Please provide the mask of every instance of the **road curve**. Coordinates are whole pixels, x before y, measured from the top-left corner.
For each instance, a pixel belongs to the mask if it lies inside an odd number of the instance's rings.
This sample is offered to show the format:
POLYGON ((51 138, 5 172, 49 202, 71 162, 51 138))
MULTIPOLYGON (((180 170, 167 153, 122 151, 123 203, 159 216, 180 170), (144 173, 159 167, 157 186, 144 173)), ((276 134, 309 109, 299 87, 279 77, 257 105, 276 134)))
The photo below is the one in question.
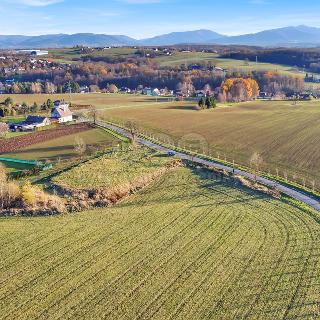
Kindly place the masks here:
MULTIPOLYGON (((219 169, 224 170, 228 172, 233 172, 238 175, 251 179, 255 179, 255 175, 251 173, 233 168, 210 160, 205 160, 195 156, 191 156, 187 154, 175 151, 170 149, 154 143, 146 139, 140 137, 136 139, 137 143, 144 145, 156 150, 167 153, 168 152, 174 152, 177 157, 184 160, 188 160, 196 163, 205 165, 209 166, 213 166, 219 169)), ((257 176, 257 181, 269 187, 276 188, 283 193, 312 207, 313 208, 318 211, 320 211, 320 202, 310 196, 298 191, 285 186, 277 182, 261 177, 257 176)), ((114 125, 98 120, 96 124, 102 127, 109 129, 129 138, 131 137, 130 133, 126 130, 118 127, 114 125)))

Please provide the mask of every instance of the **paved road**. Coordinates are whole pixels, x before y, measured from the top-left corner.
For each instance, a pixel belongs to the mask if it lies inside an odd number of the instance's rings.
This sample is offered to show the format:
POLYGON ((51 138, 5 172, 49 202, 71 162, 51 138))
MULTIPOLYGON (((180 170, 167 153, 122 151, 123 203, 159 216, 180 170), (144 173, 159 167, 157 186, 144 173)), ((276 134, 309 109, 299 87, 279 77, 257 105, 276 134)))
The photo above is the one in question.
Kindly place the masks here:
MULTIPOLYGON (((216 167, 216 168, 224 170, 228 172, 233 172, 233 168, 228 166, 217 163, 213 161, 206 160, 196 157, 191 156, 184 153, 178 152, 175 151, 154 143, 146 139, 141 138, 137 138, 137 143, 147 146, 153 149, 167 153, 168 152, 174 152, 176 156, 180 158, 180 159, 189 160, 199 164, 216 167)), ((320 202, 313 198, 301 192, 294 190, 274 181, 258 176, 257 181, 269 187, 276 188, 283 193, 312 207, 318 211, 320 211, 320 202)), ((101 121, 97 121, 97 124, 108 129, 110 129, 120 134, 129 138, 131 137, 130 133, 123 129, 105 122, 101 121)), ((241 170, 235 169, 235 174, 251 179, 256 177, 252 174, 241 170)))

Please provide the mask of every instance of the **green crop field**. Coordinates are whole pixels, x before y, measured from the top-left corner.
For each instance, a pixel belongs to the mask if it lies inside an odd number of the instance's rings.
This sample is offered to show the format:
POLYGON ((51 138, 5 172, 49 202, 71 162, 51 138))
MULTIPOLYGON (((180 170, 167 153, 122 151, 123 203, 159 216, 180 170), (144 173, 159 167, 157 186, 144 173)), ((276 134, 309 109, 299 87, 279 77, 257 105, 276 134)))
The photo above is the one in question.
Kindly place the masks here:
POLYGON ((86 188, 90 185, 90 188, 111 188, 115 186, 120 186, 125 183, 131 183, 139 177, 145 176, 151 174, 162 167, 168 162, 168 158, 162 156, 148 149, 140 149, 142 150, 128 151, 120 151, 115 155, 111 154, 107 154, 92 160, 65 172, 54 178, 54 183, 71 188, 86 188))
POLYGON ((86 131, 69 135, 29 146, 23 149, 10 153, 5 154, 4 156, 9 157, 28 160, 36 160, 40 161, 47 160, 55 161, 59 159, 64 160, 70 159, 78 156, 74 146, 79 139, 83 140, 86 145, 86 153, 90 153, 98 149, 107 148, 118 142, 118 140, 102 129, 93 129, 86 131))
POLYGON ((292 319, 318 319, 320 280, 319 248, 320 234, 319 223, 307 213, 293 206, 244 189, 236 189, 230 184, 207 180, 203 171, 180 168, 165 175, 157 183, 115 207, 70 215, 35 218, 0 218, 0 319, 179 319, 259 319, 263 320, 292 319))
POLYGON ((291 101, 254 101, 245 103, 220 105, 217 109, 212 110, 198 111, 192 109, 196 102, 174 102, 163 104, 159 103, 144 107, 133 107, 106 109, 104 113, 104 118, 119 122, 129 119, 137 122, 142 130, 147 132, 166 141, 170 141, 193 150, 208 153, 215 157, 226 158, 230 161, 234 160, 238 163, 249 166, 249 159, 254 152, 260 152, 264 159, 263 169, 275 174, 277 168, 282 176, 286 171, 290 179, 296 178, 301 184, 304 177, 307 181, 315 180, 319 189, 320 173, 320 129, 319 125, 320 111, 320 101, 301 102, 294 106, 291 101))

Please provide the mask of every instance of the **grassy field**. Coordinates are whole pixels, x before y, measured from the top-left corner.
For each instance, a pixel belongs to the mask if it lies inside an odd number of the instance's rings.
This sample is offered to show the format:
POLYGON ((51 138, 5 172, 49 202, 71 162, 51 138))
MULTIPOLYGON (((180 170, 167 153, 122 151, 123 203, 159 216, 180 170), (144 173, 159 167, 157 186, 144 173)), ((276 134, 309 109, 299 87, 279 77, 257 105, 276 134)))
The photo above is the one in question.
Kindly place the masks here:
MULTIPOLYGON (((91 94, 55 94, 51 95, 49 94, 12 94, 8 95, 4 94, 0 97, 4 101, 7 97, 11 97, 15 103, 20 103, 25 102, 31 104, 35 102, 39 104, 43 103, 49 99, 54 100, 63 99, 73 104, 86 106, 93 105, 100 109, 111 108, 115 108, 133 106, 147 106, 155 104, 155 98, 142 95, 114 94, 93 93, 91 94)), ((168 101, 168 98, 159 98, 159 101, 168 101)))
MULTIPOLYGON (((197 111, 193 110, 195 102, 182 102, 170 101, 166 98, 159 99, 157 103, 154 97, 134 95, 104 94, 72 94, 71 99, 72 103, 86 105, 91 104, 96 106, 99 110, 99 117, 119 121, 132 120, 137 121, 142 129, 159 137, 199 151, 204 150, 214 156, 224 159, 225 155, 229 161, 235 160, 239 164, 248 165, 250 156, 255 152, 261 152, 265 161, 264 170, 275 173, 277 168, 282 176, 287 172, 290 179, 303 184, 302 180, 306 179, 309 185, 314 179, 319 190, 320 172, 320 130, 318 121, 320 114, 320 101, 301 102, 294 106, 291 101, 259 101, 237 104, 225 104, 212 111, 197 111)), ((44 101, 49 98, 64 98, 68 100, 69 95, 11 95, 15 101, 44 101)))
POLYGON ((249 71, 258 70, 265 70, 278 72, 284 74, 303 77, 306 75, 289 66, 267 63, 257 62, 259 63, 251 62, 247 62, 243 60, 227 59, 220 58, 219 55, 211 53, 194 52, 186 53, 181 52, 177 52, 171 56, 165 56, 154 59, 159 62, 163 66, 173 66, 183 64, 202 63, 200 62, 208 61, 212 62, 216 66, 225 69, 233 69, 249 71))
POLYGON ((103 56, 112 57, 127 56, 127 57, 132 55, 137 51, 136 49, 128 48, 112 48, 100 51, 95 51, 91 53, 82 53, 77 49, 53 49, 49 50, 49 55, 45 57, 52 61, 62 63, 72 64, 77 62, 76 60, 88 55, 96 57, 105 57, 103 56))
MULTIPOLYGON (((183 64, 191 64, 206 61, 210 61, 215 64, 215 66, 226 69, 251 70, 272 70, 283 74, 294 75, 294 76, 299 75, 303 77, 304 75, 297 70, 289 66, 267 63, 259 63, 251 62, 247 63, 243 60, 227 59, 220 58, 218 54, 199 52, 176 52, 170 56, 165 55, 157 57, 153 60, 157 61, 161 66, 171 66, 183 64)), ((80 53, 78 49, 57 49, 49 50, 48 58, 53 61, 63 63, 67 63, 72 64, 77 62, 76 60, 88 55, 91 55, 95 57, 120 57, 118 56, 127 57, 134 56, 136 49, 130 48, 112 48, 106 50, 92 52, 94 53, 84 54, 80 53)))
POLYGON ((320 279, 319 249, 320 233, 319 224, 305 212, 292 206, 250 191, 235 189, 230 185, 206 179, 202 172, 181 168, 165 176, 153 186, 115 207, 72 215, 36 218, 20 218, 0 219, 0 319, 227 319, 275 320, 280 319, 318 319, 320 279))
POLYGON ((20 171, 30 170, 34 168, 34 165, 23 164, 15 163, 6 162, 0 161, 0 166, 4 166, 6 170, 7 173, 12 173, 20 171))
POLYGON ((146 131, 163 140, 170 141, 193 150, 204 151, 216 157, 225 158, 230 161, 234 160, 238 163, 248 165, 251 155, 255 152, 260 152, 265 160, 264 170, 276 173, 277 168, 283 176, 285 170, 289 177, 297 179, 301 182, 303 177, 309 181, 314 179, 319 185, 320 177, 320 129, 319 125, 320 101, 306 102, 301 102, 294 106, 290 101, 255 101, 232 105, 221 105, 216 110, 200 111, 193 110, 194 102, 155 104, 151 106, 106 109, 104 114, 105 118, 121 121, 128 119, 136 121, 140 126, 141 130, 146 131))
POLYGON ((89 154, 98 149, 108 148, 117 142, 115 138, 105 131, 101 129, 93 129, 91 130, 69 135, 30 146, 15 152, 5 154, 5 156, 15 158, 29 160, 37 160, 42 161, 46 160, 55 161, 59 159, 66 160, 79 156, 75 149, 75 144, 77 140, 82 139, 86 145, 86 153, 89 154))
POLYGON ((90 161, 63 173, 53 179, 56 184, 71 188, 86 188, 89 186, 94 189, 97 188, 111 188, 115 186, 120 186, 127 183, 132 184, 137 178, 149 175, 164 166, 168 162, 168 158, 162 156, 148 149, 140 149, 142 150, 117 152, 117 155, 108 154, 90 161))
MULTIPOLYGON (((274 173, 278 169, 282 177, 286 171, 291 180, 296 180, 301 184, 304 177, 309 185, 314 179, 319 189, 320 173, 320 130, 318 121, 320 114, 320 101, 300 102, 295 106, 289 101, 257 101, 232 105, 232 104, 221 105, 213 111, 198 111, 192 110, 196 102, 183 102, 169 101, 165 98, 156 102, 155 98, 145 96, 110 94, 72 94, 71 99, 72 103, 86 105, 91 104, 96 106, 99 110, 99 117, 117 121, 134 120, 138 122, 143 130, 165 139, 199 151, 205 150, 214 156, 224 158, 226 156, 229 161, 235 160, 239 164, 248 165, 249 159, 253 152, 261 152, 265 161, 264 170, 274 173)), ((15 101, 44 101, 49 98, 64 98, 68 100, 69 95, 11 95, 15 101)))

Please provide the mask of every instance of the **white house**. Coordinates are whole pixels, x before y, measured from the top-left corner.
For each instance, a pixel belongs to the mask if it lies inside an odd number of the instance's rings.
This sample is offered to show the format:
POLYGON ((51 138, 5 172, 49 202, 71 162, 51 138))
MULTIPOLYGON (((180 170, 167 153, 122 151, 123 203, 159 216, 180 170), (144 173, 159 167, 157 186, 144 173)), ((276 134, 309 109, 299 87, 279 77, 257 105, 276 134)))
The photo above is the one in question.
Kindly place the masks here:
POLYGON ((59 123, 64 123, 68 122, 73 121, 73 114, 69 108, 69 104, 68 104, 63 101, 58 100, 54 102, 54 107, 51 112, 51 118, 54 120, 58 120, 59 123))
POLYGON ((148 87, 147 87, 143 89, 143 94, 148 95, 146 96, 151 96, 152 94, 152 89, 148 87))
POLYGON ((156 88, 152 90, 152 96, 160 96, 161 94, 160 90, 157 88, 156 88))
POLYGON ((33 56, 40 56, 47 55, 50 53, 46 50, 31 49, 27 50, 19 50, 16 52, 21 53, 29 54, 33 56))
POLYGON ((81 86, 80 89, 80 93, 89 93, 89 91, 90 91, 88 86, 81 86))
POLYGON ((13 131, 32 131, 37 129, 38 128, 50 125, 51 123, 50 119, 46 117, 36 116, 28 116, 25 121, 15 124, 12 126, 13 131))

